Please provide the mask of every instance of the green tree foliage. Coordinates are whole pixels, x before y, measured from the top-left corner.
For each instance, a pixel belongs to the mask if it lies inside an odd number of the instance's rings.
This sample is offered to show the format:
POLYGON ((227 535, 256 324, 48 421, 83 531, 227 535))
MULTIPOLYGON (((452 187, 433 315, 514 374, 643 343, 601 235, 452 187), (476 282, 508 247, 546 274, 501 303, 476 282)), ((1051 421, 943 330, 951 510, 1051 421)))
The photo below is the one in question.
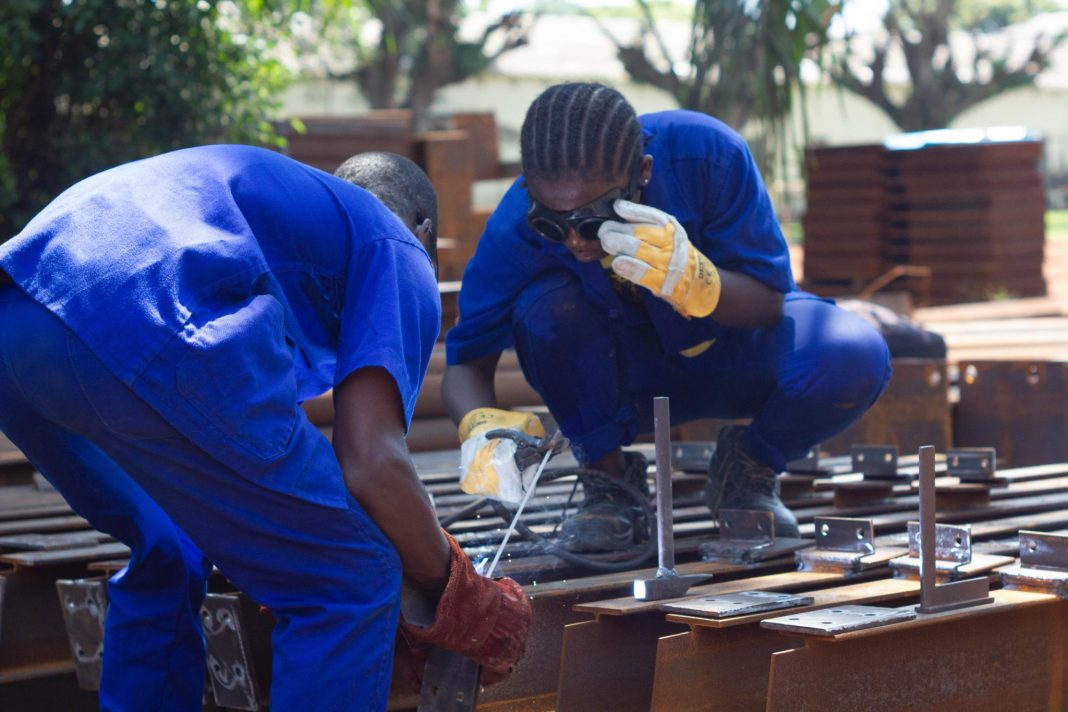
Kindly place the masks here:
POLYGON ((354 70, 334 77, 354 79, 373 109, 410 108, 417 126, 425 125, 428 111, 435 94, 441 87, 460 82, 483 71, 499 56, 526 43, 529 29, 519 13, 509 13, 501 16, 487 26, 476 39, 466 40, 460 38, 460 24, 464 17, 464 3, 460 0, 320 0, 328 9, 339 4, 351 6, 349 17, 358 23, 367 19, 367 12, 380 26, 376 41, 360 45, 358 31, 353 31, 358 58, 354 70))
POLYGON ((714 115, 739 130, 752 118, 778 123, 788 114, 792 104, 794 91, 800 88, 800 73, 803 60, 816 54, 824 44, 828 25, 839 8, 838 0, 694 0, 689 41, 685 57, 673 57, 657 29, 649 0, 637 0, 641 13, 642 31, 636 44, 626 45, 610 34, 626 71, 635 80, 662 88, 670 92, 682 107, 714 115), (645 39, 652 37, 652 48, 645 39))
POLYGON ((267 118, 276 104, 273 97, 288 79, 280 64, 267 58, 267 47, 236 30, 240 6, 211 0, 5 0, 0 3, 0 118, 0 241, 12 235, 49 200, 78 179, 119 163, 186 146, 219 141, 276 144, 280 141, 267 118))
POLYGON ((1039 73, 1048 67, 1052 51, 1065 39, 1065 35, 1032 37, 1025 52, 1018 52, 1006 35, 996 33, 1009 24, 1026 19, 1030 12, 1044 5, 1033 0, 891 0, 882 21, 884 31, 881 36, 862 38, 854 36, 847 38, 844 52, 830 66, 830 76, 836 84, 869 100, 879 108, 903 131, 912 131, 945 128, 965 110, 1007 91, 1032 84, 1039 73), (892 52, 900 52, 909 75, 909 85, 902 90, 888 85, 884 73, 892 52))

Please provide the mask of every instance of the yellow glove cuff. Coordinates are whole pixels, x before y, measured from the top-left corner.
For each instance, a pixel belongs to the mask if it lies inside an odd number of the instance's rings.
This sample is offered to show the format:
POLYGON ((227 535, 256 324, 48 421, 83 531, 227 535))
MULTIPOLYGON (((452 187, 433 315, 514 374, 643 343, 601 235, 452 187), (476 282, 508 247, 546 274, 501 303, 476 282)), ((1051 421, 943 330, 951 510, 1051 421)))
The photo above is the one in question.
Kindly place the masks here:
POLYGON ((530 413, 492 408, 478 408, 467 413, 459 423, 458 432, 461 442, 477 434, 491 429, 504 428, 518 430, 535 437, 545 437, 544 427, 537 415, 530 413))
POLYGON ((713 312, 718 304, 721 293, 721 280, 717 269, 707 257, 691 245, 686 274, 675 287, 672 300, 682 314, 686 316, 699 318, 707 316, 713 312))

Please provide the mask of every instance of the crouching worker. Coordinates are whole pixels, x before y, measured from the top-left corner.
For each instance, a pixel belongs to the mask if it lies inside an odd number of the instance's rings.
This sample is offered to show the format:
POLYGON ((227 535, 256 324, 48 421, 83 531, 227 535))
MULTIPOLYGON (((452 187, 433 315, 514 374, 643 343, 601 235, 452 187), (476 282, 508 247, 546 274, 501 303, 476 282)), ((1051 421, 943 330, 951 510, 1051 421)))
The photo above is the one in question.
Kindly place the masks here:
MULTIPOLYGON (((526 378, 543 399, 581 463, 645 490, 647 464, 642 456, 620 450, 652 426, 652 397, 669 395, 674 423, 709 417, 752 420, 750 425, 722 429, 710 465, 705 500, 714 515, 723 507, 772 511, 778 536, 798 536, 797 518, 780 500, 777 475, 788 462, 856 421, 882 393, 891 372, 886 344, 874 328, 830 302, 798 290, 792 277, 788 250, 758 170, 742 138, 708 115, 673 110, 639 117, 620 93, 599 84, 564 84, 548 88, 530 106, 521 130, 522 174, 491 216, 462 280, 459 323, 448 333, 443 395, 465 441, 494 426, 539 433, 542 427, 532 415, 496 410, 492 379, 502 349, 514 347, 526 378)), ((635 541, 635 508, 613 488, 587 486, 583 504, 561 527, 562 543, 579 552, 628 549, 635 541)), ((469 469, 492 459, 481 455, 463 463, 469 469)))
POLYGON ((211 146, 178 151, 105 171, 66 190, 0 251, 0 428, 67 499, 77 513, 131 548, 130 564, 110 581, 100 702, 104 710, 198 710, 202 702, 205 654, 199 612, 211 563, 244 592, 275 615, 271 709, 348 710, 385 709, 403 578, 436 606, 436 617, 428 627, 407 626, 416 639, 463 651, 500 676, 523 654, 530 605, 516 582, 478 577, 456 543, 442 532, 403 442, 439 327, 440 309, 433 262, 436 197, 425 175, 410 161, 387 153, 350 158, 335 177, 266 150, 241 146, 211 146), (333 443, 308 421, 299 404, 333 387, 335 408, 333 443))

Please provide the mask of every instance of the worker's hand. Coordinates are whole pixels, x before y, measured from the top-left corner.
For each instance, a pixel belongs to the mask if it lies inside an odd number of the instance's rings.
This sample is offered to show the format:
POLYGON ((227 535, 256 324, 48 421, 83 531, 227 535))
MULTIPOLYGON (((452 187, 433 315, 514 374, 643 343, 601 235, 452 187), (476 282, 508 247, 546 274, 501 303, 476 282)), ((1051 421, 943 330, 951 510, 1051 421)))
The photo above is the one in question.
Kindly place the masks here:
POLYGON ((517 504, 522 496, 522 475, 516 462, 517 442, 506 438, 488 438, 486 434, 493 430, 504 429, 539 437, 545 437, 544 427, 535 414, 491 408, 478 408, 467 413, 459 424, 459 435, 462 442, 461 451, 461 489, 466 493, 490 496, 507 503, 517 504))
POLYGON ((478 574, 454 538, 446 533, 450 546, 450 568, 449 579, 437 605, 433 622, 427 628, 401 621, 402 633, 417 645, 434 645, 462 653, 482 666, 481 683, 487 686, 508 676, 524 653, 531 617, 531 606, 521 586, 510 578, 489 579, 478 574))
POLYGON ((611 264, 613 271, 629 281, 641 285, 668 302, 680 313, 688 317, 705 317, 712 313, 718 304, 721 287, 718 271, 708 258, 698 251, 688 239, 685 230, 673 216, 655 208, 619 199, 614 205, 615 212, 628 222, 605 221, 597 233, 605 251, 615 256, 611 264))

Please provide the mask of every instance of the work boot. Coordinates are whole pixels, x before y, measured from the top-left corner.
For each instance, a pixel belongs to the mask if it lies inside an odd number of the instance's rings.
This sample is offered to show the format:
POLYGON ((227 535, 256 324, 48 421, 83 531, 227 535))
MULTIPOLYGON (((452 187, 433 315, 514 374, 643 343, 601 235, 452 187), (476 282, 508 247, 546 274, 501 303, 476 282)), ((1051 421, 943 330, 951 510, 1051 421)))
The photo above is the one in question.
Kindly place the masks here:
POLYGON ((720 430, 717 440, 717 446, 710 461, 708 479, 704 491, 704 501, 715 517, 721 508, 730 509, 769 511, 775 516, 775 537, 796 538, 800 536, 796 517, 780 500, 780 487, 777 474, 773 469, 757 461, 745 450, 742 441, 746 426, 727 426, 720 430))
MULTIPOLYGON (((610 552, 627 550, 647 536, 645 517, 635 501, 610 483, 590 478, 583 481, 584 499, 574 514, 562 523, 558 540, 561 546, 573 552, 610 552)), ((622 480, 636 489, 644 496, 648 498, 648 486, 646 476, 648 464, 646 458, 640 453, 624 452, 624 468, 622 480)))

